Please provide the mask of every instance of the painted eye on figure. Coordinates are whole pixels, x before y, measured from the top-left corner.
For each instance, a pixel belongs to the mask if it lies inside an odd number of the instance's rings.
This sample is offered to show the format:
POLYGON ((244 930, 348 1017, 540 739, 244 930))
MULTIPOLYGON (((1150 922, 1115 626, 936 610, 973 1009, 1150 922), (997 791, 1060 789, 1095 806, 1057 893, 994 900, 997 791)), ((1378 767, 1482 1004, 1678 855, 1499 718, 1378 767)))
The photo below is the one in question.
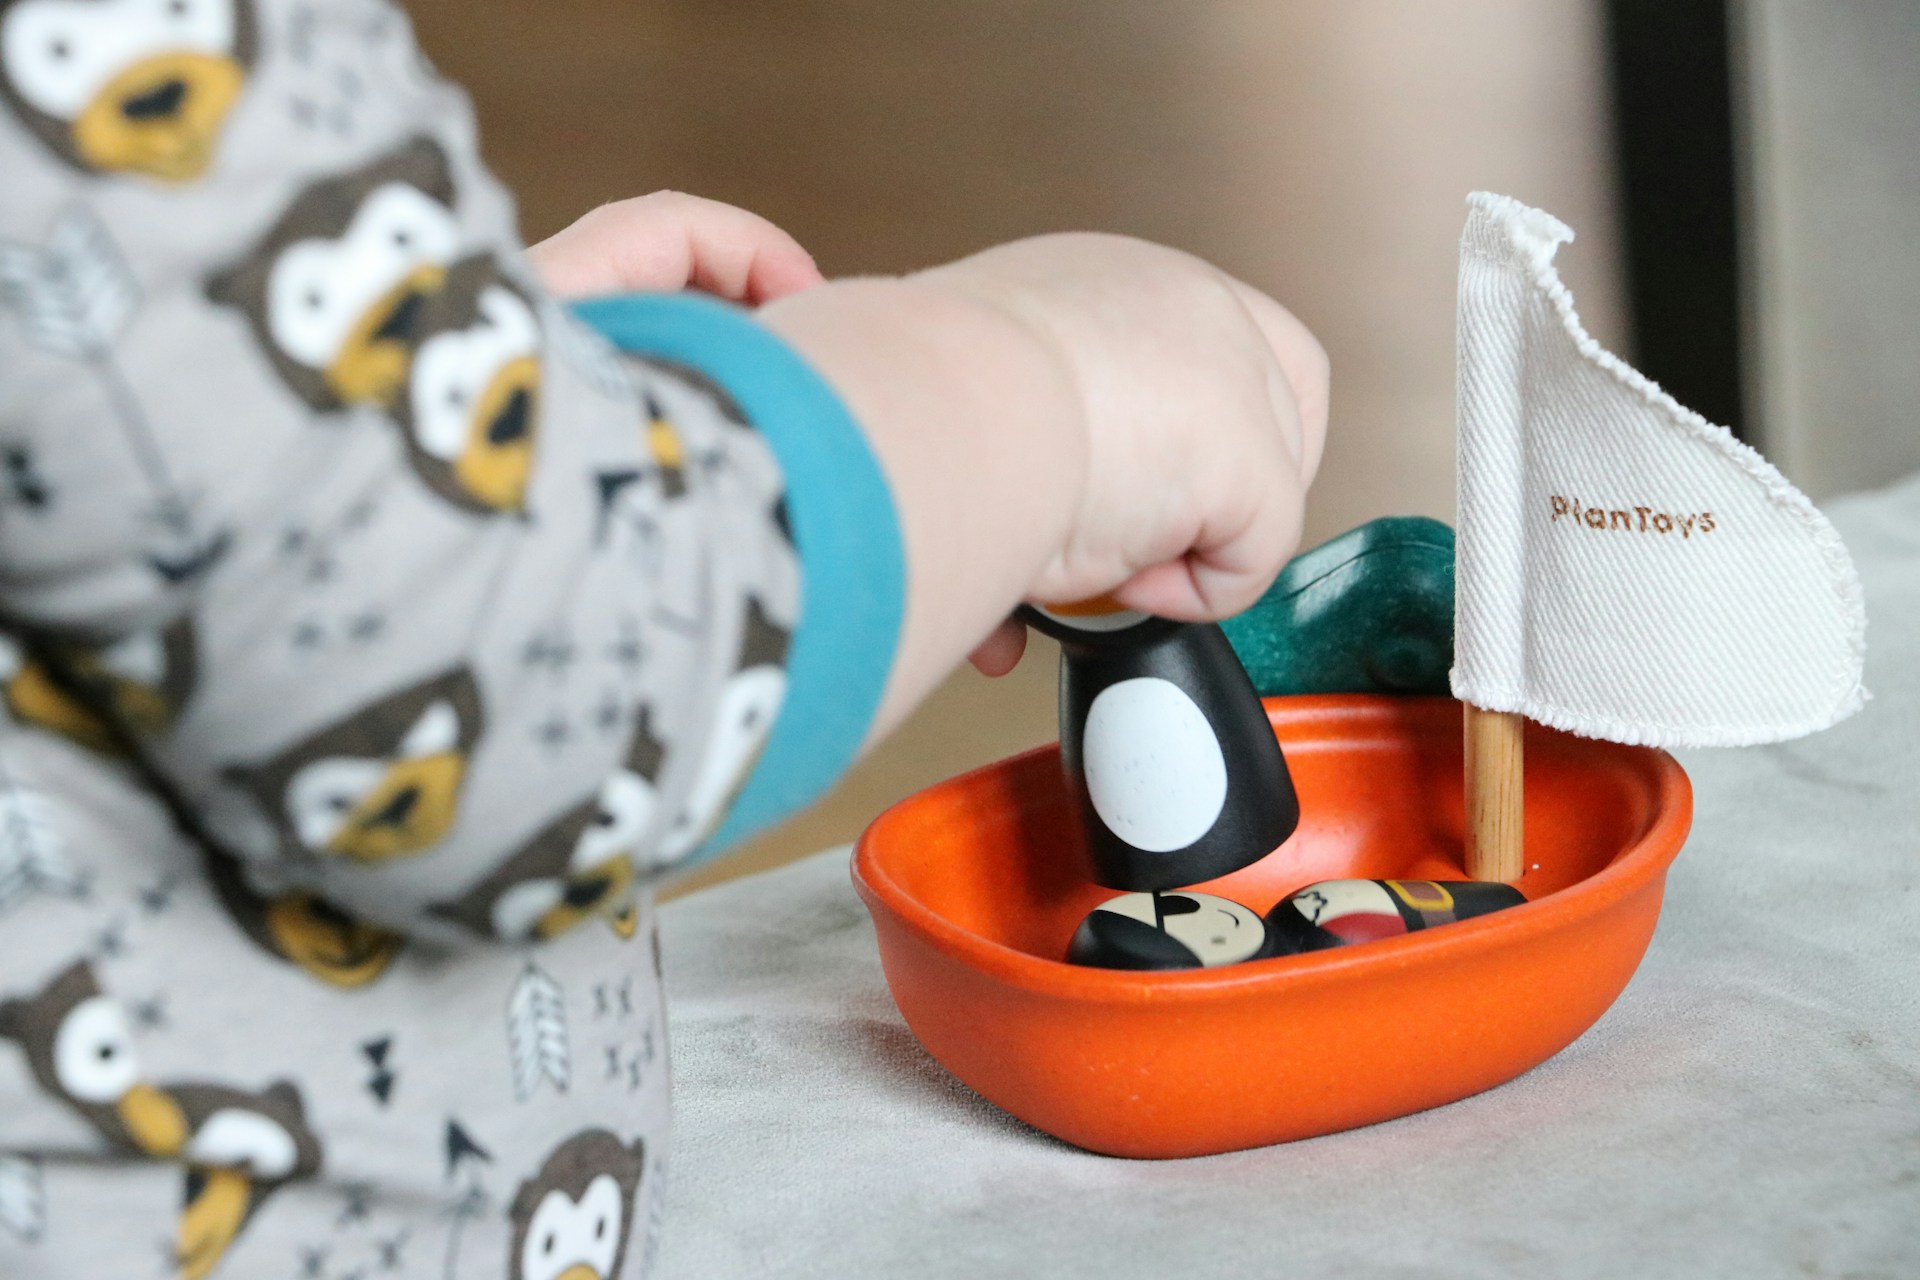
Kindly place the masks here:
POLYGON ((120 1006, 108 996, 94 996, 76 1005, 63 1020, 55 1038, 53 1057, 55 1074, 64 1090, 80 1101, 102 1104, 113 1102, 127 1093, 139 1079, 139 1068, 132 1048, 130 1032, 120 1006))

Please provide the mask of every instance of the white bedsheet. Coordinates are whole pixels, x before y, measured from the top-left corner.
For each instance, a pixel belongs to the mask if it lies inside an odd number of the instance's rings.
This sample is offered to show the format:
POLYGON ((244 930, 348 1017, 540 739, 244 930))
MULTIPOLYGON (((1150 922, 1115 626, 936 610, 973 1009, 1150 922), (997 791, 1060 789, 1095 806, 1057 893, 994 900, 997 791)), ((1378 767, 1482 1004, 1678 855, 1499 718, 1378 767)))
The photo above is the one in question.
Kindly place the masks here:
POLYGON ((849 886, 845 849, 689 897, 662 910, 675 1063, 676 1153, 659 1274, 675 1280, 751 1277, 1072 1277, 1235 1280, 1240 1277, 1809 1278, 1920 1279, 1920 477, 1829 508, 1865 579, 1869 615, 1868 708, 1831 732, 1785 746, 1683 755, 1697 793, 1694 832, 1670 875, 1666 908, 1646 962, 1616 1006, 1575 1045, 1529 1075, 1479 1097, 1391 1123, 1277 1148, 1180 1162, 1132 1162, 1085 1154, 1008 1117, 955 1081, 916 1044, 886 993, 867 916, 849 886))

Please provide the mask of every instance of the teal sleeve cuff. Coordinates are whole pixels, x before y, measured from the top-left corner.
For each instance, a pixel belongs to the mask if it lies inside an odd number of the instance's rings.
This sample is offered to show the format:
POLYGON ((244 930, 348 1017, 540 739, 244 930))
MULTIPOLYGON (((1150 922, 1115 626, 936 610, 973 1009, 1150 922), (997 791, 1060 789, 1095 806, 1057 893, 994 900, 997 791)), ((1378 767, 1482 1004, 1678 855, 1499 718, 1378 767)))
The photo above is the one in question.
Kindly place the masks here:
POLYGON ((874 717, 894 656, 903 617, 906 570, 899 525, 886 479, 857 424, 832 388, 787 345, 738 308, 697 294, 615 296, 578 303, 575 312, 617 346, 629 352, 692 366, 724 388, 767 442, 785 476, 789 519, 802 566, 802 613, 788 653, 788 692, 762 756, 719 829, 686 865, 703 860, 815 801, 850 767, 874 717))

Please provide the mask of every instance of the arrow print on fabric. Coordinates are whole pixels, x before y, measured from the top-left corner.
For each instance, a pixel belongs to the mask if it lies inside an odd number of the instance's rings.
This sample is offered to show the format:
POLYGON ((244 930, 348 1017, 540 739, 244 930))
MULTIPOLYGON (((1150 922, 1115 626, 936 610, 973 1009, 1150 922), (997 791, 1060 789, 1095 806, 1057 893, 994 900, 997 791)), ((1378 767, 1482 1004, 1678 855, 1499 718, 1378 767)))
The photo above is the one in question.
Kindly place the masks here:
POLYGON ((54 488, 39 472, 30 446, 22 442, 0 446, 0 483, 4 483, 6 501, 34 513, 43 512, 53 504, 54 488))
POLYGON ((127 949, 126 938, 127 922, 123 919, 118 919, 96 934, 94 951, 94 955, 101 960, 115 959, 124 955, 127 949))
POLYGON ((372 1218, 375 1189, 371 1183, 349 1182, 341 1186, 342 1207, 336 1219, 336 1228, 344 1228, 351 1225, 368 1221, 372 1218))
POLYGON ((382 1107, 389 1105, 397 1077, 387 1064, 394 1039, 390 1036, 384 1036, 360 1045, 361 1052, 375 1069, 365 1085, 368 1091, 373 1094, 382 1107))
POLYGON ((484 1147, 456 1120, 450 1118, 447 1123, 445 1135, 445 1148, 447 1167, 446 1177, 451 1181, 461 1168, 471 1162, 489 1164, 493 1162, 493 1155, 484 1147))
POLYGON ((105 399, 133 463, 146 482, 154 507, 151 519, 160 527, 160 541, 145 554, 146 564, 167 583, 177 585, 206 573, 231 547, 232 531, 199 524, 186 494, 169 469, 155 429, 117 359, 114 344, 132 322, 141 302, 141 287, 109 230, 90 208, 78 204, 61 213, 42 246, 0 242, 0 303, 19 313, 29 342, 51 355, 76 361, 89 371, 105 399))
POLYGON ((411 1230, 402 1230, 398 1235, 389 1239, 383 1239, 375 1241, 376 1264, 381 1272, 397 1272, 402 1270, 404 1266, 403 1251, 411 1236, 411 1230))

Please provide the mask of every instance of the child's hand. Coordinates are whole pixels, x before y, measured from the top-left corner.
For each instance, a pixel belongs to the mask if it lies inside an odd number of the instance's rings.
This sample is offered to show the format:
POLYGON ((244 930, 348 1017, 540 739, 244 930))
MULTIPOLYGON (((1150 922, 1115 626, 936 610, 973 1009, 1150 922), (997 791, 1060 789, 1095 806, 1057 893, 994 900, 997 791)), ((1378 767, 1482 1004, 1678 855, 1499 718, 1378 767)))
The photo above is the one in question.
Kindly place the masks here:
POLYGON ((691 287, 737 302, 758 305, 822 282, 812 257, 792 237, 762 217, 727 204, 668 190, 601 206, 527 252, 543 281, 556 296, 570 298, 628 291, 675 292, 691 287))
MULTIPOLYGON (((1090 449, 1085 488, 1067 541, 1043 567, 1026 596, 1040 602, 1073 601, 1104 592, 1140 611, 1193 620, 1227 617, 1253 604, 1298 545, 1305 494, 1319 464, 1327 421, 1329 369, 1324 349, 1303 324, 1269 297, 1199 260, 1143 241, 1079 234, 1011 243, 926 275, 983 291, 980 296, 1010 309, 1056 345, 1071 367, 1085 405, 1090 449)), ((1024 627, 1007 620, 970 655, 986 674, 1002 674, 1016 664, 1026 644, 1024 627)))
POLYGON ((1326 354, 1305 328, 1274 301, 1188 255, 1115 236, 1067 235, 1018 242, 901 281, 844 281, 788 299, 762 313, 839 387, 882 458, 901 512, 910 574, 907 622, 881 721, 892 723, 961 656, 992 634, 975 659, 985 669, 1005 669, 1018 654, 1019 634, 1002 623, 1018 600, 1067 601, 1110 591, 1130 607, 1182 618, 1219 618, 1252 604, 1297 546, 1305 492, 1318 466, 1327 418, 1326 354))

